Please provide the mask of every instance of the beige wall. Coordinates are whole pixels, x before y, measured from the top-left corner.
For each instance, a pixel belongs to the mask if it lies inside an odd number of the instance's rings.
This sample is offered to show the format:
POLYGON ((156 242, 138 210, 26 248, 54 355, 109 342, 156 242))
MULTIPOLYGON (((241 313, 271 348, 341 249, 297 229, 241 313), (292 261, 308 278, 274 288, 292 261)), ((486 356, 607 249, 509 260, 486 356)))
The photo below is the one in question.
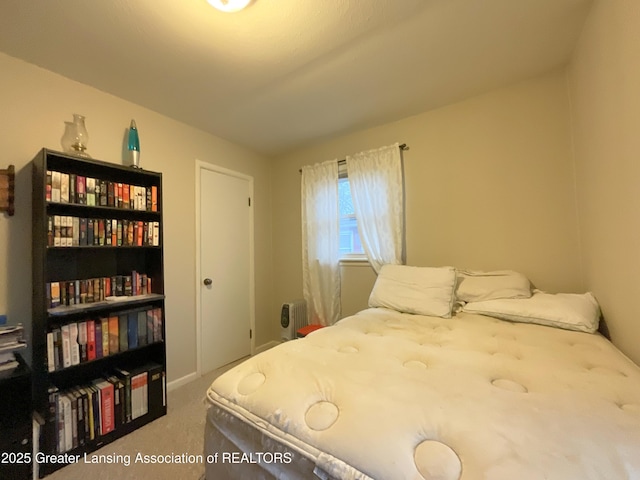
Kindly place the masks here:
POLYGON ((0 214, 0 313, 7 311, 11 323, 22 322, 29 325, 31 308, 31 235, 30 231, 31 187, 31 173, 29 162, 42 146, 59 150, 65 120, 70 120, 73 113, 85 114, 90 138, 88 152, 95 158, 121 164, 123 137, 131 119, 135 118, 139 129, 141 144, 141 164, 146 169, 163 172, 164 192, 165 285, 166 299, 168 367, 169 382, 196 372, 195 276, 195 158, 254 176, 255 185, 256 333, 256 346, 275 338, 271 284, 271 259, 270 162, 264 158, 238 146, 136 105, 0 53, 0 148, 2 152, 2 165, 15 164, 17 171, 16 198, 16 216, 9 218, 0 214))
MULTIPOLYGON (((413 265, 448 265, 476 269, 514 269, 525 273, 539 288, 554 292, 578 292, 582 290, 579 262, 579 247, 565 71, 558 71, 538 78, 393 123, 334 139, 289 154, 275 161, 272 177, 273 194, 274 262, 276 272, 275 299, 279 302, 301 297, 300 166, 330 159, 396 142, 406 142, 411 148, 405 155, 407 238, 407 263, 413 265)), ((364 307, 375 277, 367 269, 355 271, 343 266, 343 290, 358 297, 342 299, 348 314, 359 305, 364 307)))
POLYGON ((569 68, 569 87, 572 109, 577 185, 578 210, 583 254, 583 266, 586 288, 594 292, 601 306, 614 343, 637 363, 640 363, 640 307, 638 300, 638 276, 640 269, 640 60, 638 53, 640 42, 640 3, 636 0, 597 0, 594 4, 569 68))

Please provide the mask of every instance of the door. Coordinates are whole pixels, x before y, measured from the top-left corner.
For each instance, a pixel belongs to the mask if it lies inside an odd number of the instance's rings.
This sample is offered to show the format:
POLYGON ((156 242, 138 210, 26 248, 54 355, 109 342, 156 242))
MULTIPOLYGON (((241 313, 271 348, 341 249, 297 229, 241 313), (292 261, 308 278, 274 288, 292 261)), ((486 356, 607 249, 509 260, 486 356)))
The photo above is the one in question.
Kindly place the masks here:
POLYGON ((252 216, 251 212, 252 178, 224 170, 214 170, 200 166, 200 202, 199 206, 200 228, 199 240, 200 250, 200 355, 201 375, 250 354, 251 350, 250 328, 253 320, 252 265, 252 216))

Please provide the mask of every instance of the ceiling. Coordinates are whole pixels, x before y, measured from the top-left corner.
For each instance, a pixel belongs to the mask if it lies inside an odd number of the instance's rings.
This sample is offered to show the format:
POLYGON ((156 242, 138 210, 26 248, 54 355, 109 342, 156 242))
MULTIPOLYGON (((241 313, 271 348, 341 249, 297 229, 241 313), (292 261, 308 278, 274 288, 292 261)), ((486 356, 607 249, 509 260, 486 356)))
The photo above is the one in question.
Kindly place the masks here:
POLYGON ((138 104, 271 157, 320 140, 404 118, 562 66, 569 60, 592 0, 255 0, 247 10, 230 14, 216 11, 203 0, 0 0, 0 51, 138 104))

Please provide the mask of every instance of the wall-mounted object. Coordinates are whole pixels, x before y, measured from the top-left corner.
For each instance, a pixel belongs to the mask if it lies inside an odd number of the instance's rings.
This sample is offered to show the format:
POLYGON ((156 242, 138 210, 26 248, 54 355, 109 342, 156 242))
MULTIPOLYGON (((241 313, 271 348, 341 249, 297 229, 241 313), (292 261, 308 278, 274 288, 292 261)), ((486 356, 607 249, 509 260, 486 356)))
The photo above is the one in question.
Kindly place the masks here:
POLYGON ((129 161, 131 166, 135 168, 140 168, 140 148, 138 132, 136 124, 134 119, 132 119, 130 125, 128 135, 128 147, 129 161))
POLYGON ((9 165, 8 169, 0 169, 0 211, 4 211, 10 216, 14 216, 14 197, 15 175, 15 169, 14 165, 9 165))
POLYGON ((210 5, 219 10, 225 12, 236 12, 241 10, 248 6, 251 0, 206 0, 210 5))
POLYGON ((89 136, 85 124, 85 117, 78 114, 73 114, 73 122, 65 122, 65 131, 61 139, 61 143, 64 152, 69 153, 86 158, 92 158, 86 152, 89 136))

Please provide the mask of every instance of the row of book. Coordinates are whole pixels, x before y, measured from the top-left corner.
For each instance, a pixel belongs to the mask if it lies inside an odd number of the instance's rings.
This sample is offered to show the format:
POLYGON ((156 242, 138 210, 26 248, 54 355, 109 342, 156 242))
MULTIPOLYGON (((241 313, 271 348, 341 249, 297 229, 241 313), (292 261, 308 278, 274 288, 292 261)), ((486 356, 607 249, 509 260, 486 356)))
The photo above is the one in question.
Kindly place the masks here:
POLYGON ((46 426, 49 449, 57 453, 64 453, 94 441, 117 430, 127 423, 149 414, 155 418, 163 413, 166 403, 165 372, 160 364, 150 363, 133 370, 117 369, 102 378, 95 379, 89 384, 61 390, 54 386, 49 387, 49 410, 46 426))
POLYGON ((156 221, 151 222, 134 220, 100 219, 58 215, 49 215, 47 219, 47 247, 97 246, 159 246, 160 238, 160 223, 156 221))
POLYGON ((104 301, 113 297, 136 296, 152 293, 152 279, 145 274, 132 271, 132 275, 117 275, 109 277, 101 277, 89 279, 51 282, 46 283, 46 292, 48 308, 55 308, 59 306, 69 306, 104 301))
POLYGON ((47 334, 47 368, 49 372, 55 371, 143 346, 163 340, 162 329, 162 311, 160 307, 115 313, 95 319, 89 319, 53 327, 47 334))
POLYGON ((139 186, 93 178, 80 175, 48 170, 46 178, 46 201, 60 203, 68 203, 91 206, 98 206, 147 211, 158 211, 158 186, 149 187, 139 186))

